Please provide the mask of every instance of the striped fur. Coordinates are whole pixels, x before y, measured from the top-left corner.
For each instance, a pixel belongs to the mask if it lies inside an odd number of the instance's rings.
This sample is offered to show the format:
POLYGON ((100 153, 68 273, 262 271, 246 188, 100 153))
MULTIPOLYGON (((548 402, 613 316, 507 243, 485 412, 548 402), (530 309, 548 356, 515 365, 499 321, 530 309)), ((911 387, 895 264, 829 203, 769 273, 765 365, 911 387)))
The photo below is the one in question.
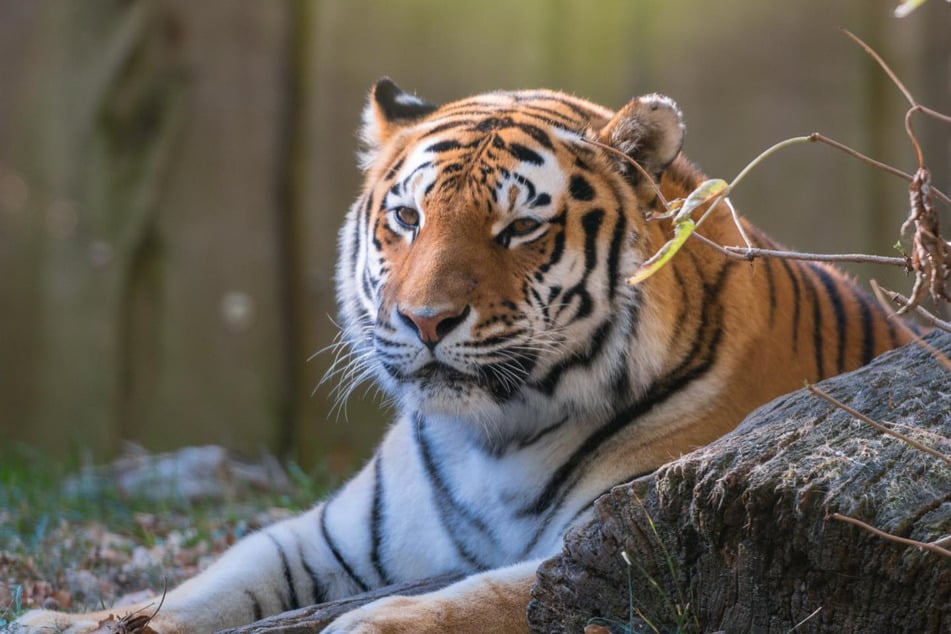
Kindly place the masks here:
MULTIPOLYGON (((664 199, 683 198, 705 178, 679 152, 684 132, 680 114, 671 100, 655 95, 634 100, 616 113, 572 96, 546 90, 489 93, 436 108, 383 80, 375 88, 364 115, 366 184, 341 230, 337 284, 348 352, 339 371, 354 380, 372 377, 397 402, 398 415, 375 455, 339 492, 311 511, 248 537, 203 574, 170 593, 152 627, 161 632, 204 632, 384 585, 451 571, 468 573, 466 580, 423 598, 390 598, 342 617, 328 632, 525 631, 524 610, 537 561, 556 552, 566 528, 584 516, 598 495, 730 430, 752 409, 781 393, 868 362, 875 354, 906 341, 908 336, 834 268, 775 258, 738 264, 695 239, 654 276, 635 288, 623 281, 672 234, 668 221, 647 219, 660 205, 654 188, 622 159, 586 141, 609 143, 658 176, 664 199)), ((71 616, 34 611, 20 621, 30 632, 61 619, 71 632, 90 628, 103 614, 71 616)), ((702 234, 724 245, 741 243, 727 209, 720 209, 703 225, 702 234)), ((750 225, 745 228, 757 246, 775 248, 774 242, 750 225)))

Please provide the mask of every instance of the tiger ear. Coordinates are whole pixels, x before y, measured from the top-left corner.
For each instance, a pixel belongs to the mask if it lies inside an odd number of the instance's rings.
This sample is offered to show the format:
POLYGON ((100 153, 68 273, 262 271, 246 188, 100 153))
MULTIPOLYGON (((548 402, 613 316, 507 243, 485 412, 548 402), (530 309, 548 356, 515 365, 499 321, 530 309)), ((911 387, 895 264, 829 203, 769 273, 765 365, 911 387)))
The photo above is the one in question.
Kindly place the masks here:
POLYGON ((434 111, 436 106, 404 91, 388 77, 383 77, 373 86, 362 116, 361 138, 365 148, 361 161, 366 169, 372 163, 380 147, 401 129, 414 123, 434 111))
POLYGON ((632 100, 617 112, 613 118, 602 128, 598 135, 598 140, 628 155, 652 175, 659 176, 670 164, 680 152, 685 134, 685 127, 682 114, 674 101, 664 95, 650 94, 632 100))

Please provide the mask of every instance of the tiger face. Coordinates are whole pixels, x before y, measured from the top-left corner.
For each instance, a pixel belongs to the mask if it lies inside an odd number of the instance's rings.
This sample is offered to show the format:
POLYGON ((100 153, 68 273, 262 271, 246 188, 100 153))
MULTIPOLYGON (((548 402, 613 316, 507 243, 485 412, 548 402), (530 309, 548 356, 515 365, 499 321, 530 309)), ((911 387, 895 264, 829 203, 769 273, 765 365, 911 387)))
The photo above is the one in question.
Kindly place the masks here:
POLYGON ((474 421, 496 439, 507 441, 529 430, 542 412, 596 412, 605 408, 604 393, 629 393, 628 342, 636 329, 639 291, 623 281, 649 253, 642 212, 654 197, 635 186, 639 177, 626 163, 587 142, 593 140, 614 146, 657 175, 678 154, 684 134, 680 114, 671 101, 655 96, 635 100, 617 114, 560 93, 545 91, 491 93, 437 108, 401 91, 389 80, 381 80, 374 89, 364 115, 366 183, 341 232, 342 255, 337 276, 346 336, 382 386, 408 411, 474 421))

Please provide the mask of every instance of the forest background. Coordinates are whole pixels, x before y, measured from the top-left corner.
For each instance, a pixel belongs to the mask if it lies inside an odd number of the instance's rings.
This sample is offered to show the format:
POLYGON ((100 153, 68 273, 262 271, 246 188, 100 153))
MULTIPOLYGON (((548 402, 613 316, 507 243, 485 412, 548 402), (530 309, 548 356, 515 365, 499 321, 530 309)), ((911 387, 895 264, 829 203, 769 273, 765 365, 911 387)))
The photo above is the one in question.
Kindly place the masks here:
MULTIPOLYGON (((730 179, 762 149, 784 138, 817 131, 912 173, 916 163, 900 122, 908 105, 876 64, 838 30, 846 26, 880 52, 922 104, 951 113, 951 12, 945 2, 929 2, 901 21, 892 16, 892 0, 697 3, 684 0, 485 0, 475 1, 291 0, 260 2, 228 0, 0 0, 0 450, 23 444, 55 456, 112 457, 128 439, 155 451, 214 442, 254 456, 262 448, 305 465, 323 462, 332 473, 345 474, 367 456, 387 418, 372 390, 358 389, 340 411, 334 410, 333 381, 316 388, 334 357, 323 350, 336 336, 333 278, 337 228, 359 188, 356 129, 368 88, 384 74, 436 104, 490 89, 552 87, 617 108, 635 95, 657 91, 677 99, 688 121, 685 152, 710 175, 730 179)), ((787 149, 759 167, 732 196, 738 209, 784 244, 805 251, 893 254, 898 227, 907 214, 907 184, 818 144, 787 149)), ((937 187, 951 190, 951 151, 943 124, 923 117, 915 125, 937 187)), ((855 264, 850 272, 904 289, 901 271, 855 264)))

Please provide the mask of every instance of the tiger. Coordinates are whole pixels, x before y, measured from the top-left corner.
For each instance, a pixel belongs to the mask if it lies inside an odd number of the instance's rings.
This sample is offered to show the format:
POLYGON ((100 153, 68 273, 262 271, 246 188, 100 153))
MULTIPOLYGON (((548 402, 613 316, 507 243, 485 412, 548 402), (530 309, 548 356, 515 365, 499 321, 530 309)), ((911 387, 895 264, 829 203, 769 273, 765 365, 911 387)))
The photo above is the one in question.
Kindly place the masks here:
MULTIPOLYGON (((739 245, 745 234, 755 248, 780 248, 773 240, 719 201, 691 237, 665 265, 636 285, 626 281, 670 239, 675 227, 664 205, 688 197, 707 177, 681 153, 686 129, 676 102, 656 93, 635 98, 616 111, 569 94, 546 89, 488 92, 436 107, 384 78, 373 86, 363 112, 359 161, 366 180, 339 233, 339 258, 335 274, 347 376, 372 378, 395 403, 397 414, 372 458, 337 492, 299 516, 272 525, 239 541, 208 569, 168 593, 148 627, 162 634, 215 631, 299 607, 344 598, 387 585, 454 572, 462 579, 426 595, 385 597, 344 614, 324 630, 328 633, 525 632, 532 585, 539 562, 558 553, 567 529, 589 519, 598 496, 730 431, 754 408, 795 388, 857 367, 912 336, 844 275, 827 264, 772 258, 741 261, 708 244, 739 245)), ((72 615, 36 609, 15 622, 24 631, 89 632, 113 611, 72 615)), ((151 614, 145 603, 125 610, 151 614)))

